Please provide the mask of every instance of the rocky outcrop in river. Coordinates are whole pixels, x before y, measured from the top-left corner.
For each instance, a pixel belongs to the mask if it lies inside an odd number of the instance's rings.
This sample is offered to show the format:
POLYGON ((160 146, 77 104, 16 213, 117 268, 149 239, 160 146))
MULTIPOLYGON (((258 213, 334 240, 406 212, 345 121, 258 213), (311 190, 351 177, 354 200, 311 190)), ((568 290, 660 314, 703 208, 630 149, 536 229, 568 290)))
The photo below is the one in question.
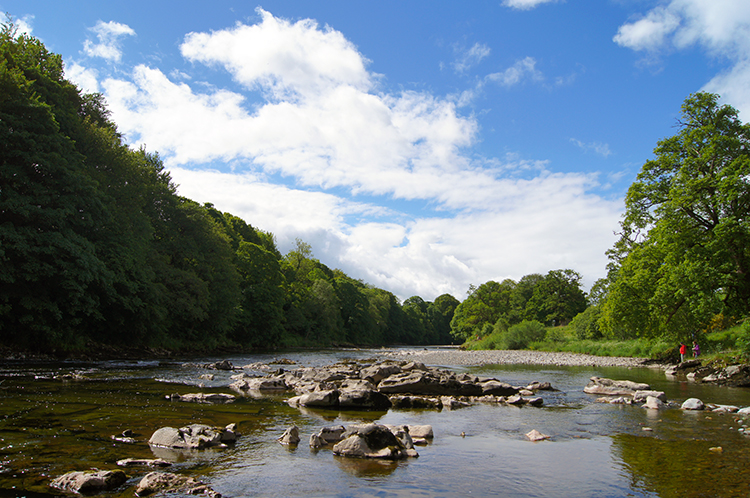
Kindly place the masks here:
POLYGON ((480 377, 427 366, 420 362, 390 361, 367 363, 348 362, 322 367, 301 368, 291 371, 280 371, 260 377, 243 373, 234 376, 230 388, 243 394, 284 390, 293 390, 297 395, 289 399, 288 403, 293 406, 361 410, 386 410, 394 405, 400 408, 456 408, 478 402, 542 405, 542 398, 533 397, 535 391, 553 389, 548 383, 535 382, 527 386, 515 387, 497 379, 480 377))

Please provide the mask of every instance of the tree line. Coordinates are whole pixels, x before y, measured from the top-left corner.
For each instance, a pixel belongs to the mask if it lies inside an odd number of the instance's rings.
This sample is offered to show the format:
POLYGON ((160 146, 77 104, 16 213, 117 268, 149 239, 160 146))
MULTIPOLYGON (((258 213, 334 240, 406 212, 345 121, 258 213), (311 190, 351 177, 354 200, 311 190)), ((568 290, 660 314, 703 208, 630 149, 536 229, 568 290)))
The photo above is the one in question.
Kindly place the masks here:
POLYGON ((359 281, 316 260, 310 246, 302 240, 282 256, 272 235, 231 214, 180 196, 157 154, 125 144, 100 94, 84 94, 64 77, 62 58, 31 36, 16 33, 11 22, 0 30, 0 339, 4 345, 33 349, 76 349, 91 343, 178 348, 216 348, 231 345, 259 348, 338 345, 431 344, 462 342, 502 331, 539 331, 541 326, 571 325, 580 338, 685 337, 746 318, 750 303, 750 152, 750 126, 741 122, 735 109, 719 103, 716 94, 698 93, 685 100, 679 134, 658 142, 654 160, 648 161, 629 190, 619 239, 611 250, 607 277, 597 282, 587 295, 581 288, 581 274, 565 268, 471 287, 463 303, 447 293, 428 303, 416 295, 401 302, 394 294, 359 281))

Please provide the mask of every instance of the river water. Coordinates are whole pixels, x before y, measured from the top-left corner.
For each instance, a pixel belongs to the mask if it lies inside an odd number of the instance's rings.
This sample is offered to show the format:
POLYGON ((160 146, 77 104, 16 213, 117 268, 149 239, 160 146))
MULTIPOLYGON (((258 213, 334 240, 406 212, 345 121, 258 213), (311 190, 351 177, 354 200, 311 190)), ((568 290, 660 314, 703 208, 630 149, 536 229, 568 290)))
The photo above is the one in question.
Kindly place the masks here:
MULTIPOLYGON (((0 363, 0 498, 60 495, 48 485, 53 478, 73 470, 114 469, 118 459, 163 457, 176 463, 169 471, 199 477, 225 497, 434 497, 473 496, 544 497, 750 497, 750 437, 739 430, 749 423, 734 415, 673 409, 654 411, 639 407, 596 403, 583 389, 591 375, 645 382, 677 402, 693 396, 710 403, 750 406, 750 389, 735 389, 668 380, 658 368, 574 367, 515 365, 438 365, 457 371, 492 377, 519 386, 535 381, 549 381, 558 391, 540 392, 545 402, 543 408, 490 405, 477 405, 457 410, 390 410, 386 412, 345 412, 291 408, 283 401, 290 393, 255 398, 246 397, 227 405, 188 404, 165 399, 171 393, 210 392, 229 393, 230 372, 213 371, 214 381, 201 380, 204 369, 183 366, 181 361, 62 363, 0 363), (420 457, 394 463, 334 457, 330 450, 312 451, 307 444, 309 435, 326 426, 355 424, 366 420, 389 424, 432 425, 435 436, 430 445, 417 447, 420 457), (150 448, 145 441, 161 426, 179 427, 193 423, 222 426, 237 422, 242 436, 232 448, 183 454, 150 448), (276 440, 293 423, 300 428, 302 443, 294 450, 278 444, 276 440), (130 428, 140 442, 126 445, 110 439, 130 428), (523 436, 533 428, 552 437, 546 441, 532 443, 523 436), (78 373, 79 380, 54 379, 61 373, 78 373)), ((339 350, 308 352, 290 352, 227 358, 237 366, 287 357, 301 366, 319 366, 345 359, 376 358, 386 350, 339 350)), ((127 468, 128 482, 105 497, 134 497, 134 487, 147 470, 127 468)), ((212 362, 219 358, 203 358, 192 362, 212 362)))

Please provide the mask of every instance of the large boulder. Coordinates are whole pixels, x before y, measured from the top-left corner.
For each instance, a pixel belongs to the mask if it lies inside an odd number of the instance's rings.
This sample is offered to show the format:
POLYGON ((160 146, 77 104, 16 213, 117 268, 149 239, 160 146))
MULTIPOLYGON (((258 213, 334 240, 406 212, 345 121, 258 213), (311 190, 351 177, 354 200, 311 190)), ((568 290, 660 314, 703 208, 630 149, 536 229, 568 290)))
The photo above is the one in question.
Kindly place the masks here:
POLYGON ((636 391, 643 390, 650 390, 650 386, 647 384, 624 380, 614 380, 595 376, 590 378, 590 382, 584 389, 584 393, 592 394, 613 396, 634 395, 636 391))
POLYGON ((647 396, 643 407, 647 409, 654 409, 658 410, 661 409, 666 408, 666 404, 662 400, 657 397, 653 396, 647 396))
POLYGON ((411 371, 392 375, 378 383, 378 391, 388 394, 440 395, 451 396, 477 396, 483 394, 481 386, 475 382, 476 378, 468 376, 464 377, 453 375, 445 372, 427 371, 415 369, 411 371))
POLYGON ((377 364, 361 369, 360 374, 361 378, 369 381, 376 385, 382 380, 394 374, 401 373, 403 369, 399 365, 392 363, 380 363, 382 364, 377 364))
POLYGON ((286 430, 278 440, 282 445, 292 446, 296 446, 300 442, 299 431, 298 427, 295 425, 286 430))
POLYGON ((102 470, 90 471, 76 471, 67 473, 53 480, 50 486, 61 491, 83 494, 97 493, 111 490, 121 485, 127 481, 127 475, 121 470, 108 471, 102 470))
POLYGON ((237 437, 233 424, 224 428, 219 428, 201 424, 194 424, 181 428, 163 427, 154 432, 149 440, 149 444, 153 446, 168 448, 193 450, 219 446, 224 446, 235 441, 237 437))
POLYGON ((302 406, 311 407, 320 407, 329 408, 338 406, 339 398, 339 391, 334 389, 333 390, 315 391, 304 394, 299 397, 297 403, 302 406))
POLYGON ((151 472, 142 478, 136 488, 135 494, 140 497, 147 496, 159 492, 178 493, 188 495, 205 495, 211 498, 221 498, 221 495, 204 483, 196 479, 171 473, 151 472))
POLYGON ((333 454, 341 456, 363 458, 371 458, 395 460, 418 456, 416 450, 406 448, 403 442, 385 426, 376 424, 367 424, 360 426, 353 426, 345 432, 344 439, 333 447, 333 454))
POLYGON ((387 395, 373 389, 348 389, 339 391, 338 402, 339 409, 353 409, 376 410, 386 410, 393 405, 387 395))

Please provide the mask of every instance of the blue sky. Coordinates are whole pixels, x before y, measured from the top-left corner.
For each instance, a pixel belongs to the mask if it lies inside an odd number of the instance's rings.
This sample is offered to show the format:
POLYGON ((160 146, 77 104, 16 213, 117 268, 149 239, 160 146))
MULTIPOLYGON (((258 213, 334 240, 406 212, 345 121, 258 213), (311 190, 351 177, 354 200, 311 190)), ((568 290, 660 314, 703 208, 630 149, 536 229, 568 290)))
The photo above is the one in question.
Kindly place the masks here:
POLYGON ((329 266, 406 298, 416 294, 428 300, 447 292, 462 300, 469 285, 569 267, 583 274, 585 287, 606 274, 606 250, 613 245, 626 191, 660 139, 674 134, 681 103, 691 92, 716 91, 746 119, 750 109, 750 2, 743 0, 507 0, 460 2, 434 1, 213 1, 143 2, 0 0, 0 9, 66 61, 66 76, 87 92, 102 92, 127 143, 160 153, 182 195, 236 214, 260 229, 273 232, 283 253, 299 238, 311 244, 315 256, 329 266))

